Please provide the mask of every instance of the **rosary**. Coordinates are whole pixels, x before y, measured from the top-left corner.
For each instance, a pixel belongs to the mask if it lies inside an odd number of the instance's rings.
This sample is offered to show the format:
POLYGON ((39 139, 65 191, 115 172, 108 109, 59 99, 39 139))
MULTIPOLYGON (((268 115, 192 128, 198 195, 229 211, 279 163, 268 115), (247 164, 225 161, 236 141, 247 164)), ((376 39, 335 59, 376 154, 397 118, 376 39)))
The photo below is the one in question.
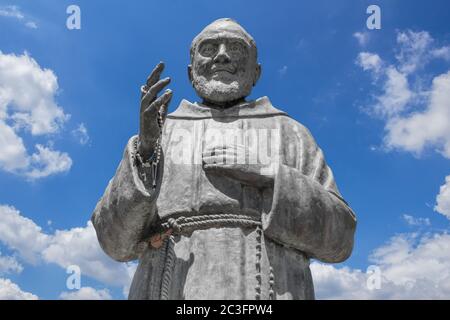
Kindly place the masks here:
MULTIPOLYGON (((161 143, 162 135, 162 131, 164 123, 164 115, 166 106, 167 105, 163 104, 158 112, 158 125, 160 130, 160 134, 156 142, 153 154, 147 161, 143 161, 143 160, 139 153, 136 153, 136 158, 144 168, 150 168, 152 176, 152 188, 156 190, 156 183, 158 171, 158 167, 160 160, 162 147, 161 143)), ((143 176, 144 181, 147 181, 145 173, 143 176)))

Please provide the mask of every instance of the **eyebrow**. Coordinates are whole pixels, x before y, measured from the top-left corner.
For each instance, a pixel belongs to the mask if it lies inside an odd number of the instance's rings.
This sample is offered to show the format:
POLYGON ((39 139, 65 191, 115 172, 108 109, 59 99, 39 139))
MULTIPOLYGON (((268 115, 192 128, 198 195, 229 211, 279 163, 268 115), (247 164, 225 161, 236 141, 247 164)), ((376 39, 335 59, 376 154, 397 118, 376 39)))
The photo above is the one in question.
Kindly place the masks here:
POLYGON ((214 35, 206 38, 200 39, 197 43, 197 47, 201 46, 204 43, 210 41, 215 41, 223 39, 230 41, 236 41, 243 44, 247 47, 251 47, 251 44, 246 40, 241 37, 231 36, 225 36, 225 37, 222 35, 214 35))

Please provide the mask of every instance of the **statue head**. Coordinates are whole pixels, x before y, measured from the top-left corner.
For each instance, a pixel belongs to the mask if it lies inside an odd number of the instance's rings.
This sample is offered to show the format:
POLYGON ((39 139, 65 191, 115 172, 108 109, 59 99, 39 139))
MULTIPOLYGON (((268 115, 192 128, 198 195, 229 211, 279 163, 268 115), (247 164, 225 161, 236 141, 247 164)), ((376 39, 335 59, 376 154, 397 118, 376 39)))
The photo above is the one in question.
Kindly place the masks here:
POLYGON ((248 96, 259 78, 261 71, 261 67, 257 60, 257 52, 256 43, 246 30, 235 21, 228 18, 223 18, 213 22, 206 27, 196 36, 192 42, 190 52, 191 63, 188 67, 189 78, 196 92, 203 100, 206 103, 217 105, 228 105, 243 99, 248 96))

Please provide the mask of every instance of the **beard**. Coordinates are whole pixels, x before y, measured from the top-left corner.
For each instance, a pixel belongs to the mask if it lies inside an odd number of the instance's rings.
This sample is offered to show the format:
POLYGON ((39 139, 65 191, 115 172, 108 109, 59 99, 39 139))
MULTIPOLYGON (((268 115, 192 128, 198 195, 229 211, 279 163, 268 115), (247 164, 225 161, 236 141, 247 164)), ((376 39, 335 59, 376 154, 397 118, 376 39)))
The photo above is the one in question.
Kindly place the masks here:
POLYGON ((202 75, 194 74, 193 79, 193 85, 197 95, 207 101, 215 103, 224 103, 234 101, 245 97, 249 95, 253 87, 253 83, 244 77, 238 77, 238 79, 228 80, 220 80, 212 78, 208 78, 202 75))

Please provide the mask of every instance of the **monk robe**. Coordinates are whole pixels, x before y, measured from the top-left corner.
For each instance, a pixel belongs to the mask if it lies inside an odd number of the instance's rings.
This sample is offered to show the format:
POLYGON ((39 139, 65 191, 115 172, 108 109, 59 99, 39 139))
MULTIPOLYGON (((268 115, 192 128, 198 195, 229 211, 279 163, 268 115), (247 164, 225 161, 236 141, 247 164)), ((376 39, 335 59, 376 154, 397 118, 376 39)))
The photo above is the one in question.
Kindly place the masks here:
POLYGON ((109 256, 118 261, 140 260, 129 293, 130 299, 314 299, 313 281, 309 267, 311 258, 330 263, 340 262, 348 258, 352 250, 356 219, 353 213, 338 191, 332 172, 325 162, 323 154, 306 128, 283 112, 273 107, 266 96, 255 101, 247 102, 222 110, 212 109, 203 105, 183 100, 175 112, 168 114, 162 134, 162 155, 156 178, 156 188, 152 188, 151 175, 136 159, 137 136, 132 137, 125 149, 121 163, 94 211, 92 218, 101 247, 109 256), (274 132, 280 134, 276 149, 277 160, 274 164, 273 184, 265 186, 252 186, 223 175, 205 172, 201 160, 207 130, 224 128, 244 132, 251 130, 274 132), (149 239, 165 229, 174 230, 159 248, 149 245, 149 239))

